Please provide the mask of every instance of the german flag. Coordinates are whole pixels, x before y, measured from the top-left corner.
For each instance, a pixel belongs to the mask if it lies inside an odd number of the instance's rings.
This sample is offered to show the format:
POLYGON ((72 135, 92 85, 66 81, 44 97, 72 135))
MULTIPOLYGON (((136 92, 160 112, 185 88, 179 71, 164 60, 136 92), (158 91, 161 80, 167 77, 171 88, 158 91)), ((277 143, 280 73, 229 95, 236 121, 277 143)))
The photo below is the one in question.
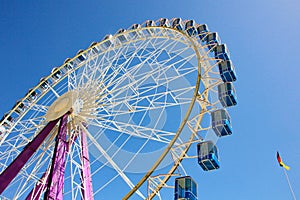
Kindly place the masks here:
POLYGON ((286 169, 286 170, 290 170, 290 167, 286 165, 283 163, 278 151, 277 152, 277 160, 280 166, 286 169))

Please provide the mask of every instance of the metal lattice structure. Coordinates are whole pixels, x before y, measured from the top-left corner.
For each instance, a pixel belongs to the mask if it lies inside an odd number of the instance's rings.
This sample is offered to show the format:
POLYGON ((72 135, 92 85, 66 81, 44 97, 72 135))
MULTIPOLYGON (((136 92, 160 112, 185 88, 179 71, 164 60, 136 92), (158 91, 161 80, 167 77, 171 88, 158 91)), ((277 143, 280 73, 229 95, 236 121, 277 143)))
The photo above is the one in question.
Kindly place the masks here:
POLYGON ((183 159, 188 158, 187 153, 192 144, 204 140, 206 132, 213 129, 211 123, 207 123, 210 119, 210 113, 221 108, 229 106, 220 96, 219 85, 228 82, 220 67, 230 62, 228 49, 220 50, 216 49, 221 43, 216 33, 210 32, 205 25, 197 24, 192 20, 182 21, 179 17, 171 20, 163 19, 156 21, 147 20, 143 25, 135 24, 126 30, 121 28, 115 35, 107 35, 102 41, 92 43, 88 49, 79 51, 75 57, 68 59, 59 67, 53 69, 49 76, 45 77, 6 113, 0 123, 0 197, 10 199, 100 199, 109 198, 112 190, 118 188, 118 192, 114 194, 114 199, 124 198, 151 199, 156 196, 161 199, 160 190, 165 187, 170 187, 169 179, 175 175, 178 167, 186 174, 185 167, 181 164, 183 159))

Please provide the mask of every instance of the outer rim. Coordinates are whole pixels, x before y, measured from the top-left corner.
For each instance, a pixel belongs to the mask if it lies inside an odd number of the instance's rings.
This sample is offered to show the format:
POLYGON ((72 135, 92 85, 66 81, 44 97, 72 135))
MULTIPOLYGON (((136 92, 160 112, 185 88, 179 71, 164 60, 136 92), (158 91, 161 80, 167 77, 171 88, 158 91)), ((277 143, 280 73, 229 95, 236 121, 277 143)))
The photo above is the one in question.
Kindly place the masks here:
MULTIPOLYGON (((171 149, 178 138, 187 122, 195 103, 198 92, 200 86, 201 74, 201 67, 200 54, 196 45, 192 39, 188 35, 183 32, 179 31, 176 29, 169 28, 167 27, 162 27, 166 29, 171 29, 176 31, 180 33, 185 36, 189 40, 192 45, 197 57, 198 63, 198 69, 197 80, 195 88, 193 98, 192 96, 191 102, 188 109, 186 114, 177 131, 176 134, 171 141, 157 161, 145 175, 136 185, 134 188, 123 197, 124 200, 129 198, 134 194, 151 175, 162 161, 171 149)), ((187 149, 190 147, 191 143, 189 143, 187 149)), ((182 157, 185 155, 183 154, 180 156, 182 157)), ((178 164, 177 166, 175 162, 176 167, 177 168, 178 164)), ((150 198, 151 200, 154 196, 150 198)), ((161 188, 157 189, 160 190, 161 188)))

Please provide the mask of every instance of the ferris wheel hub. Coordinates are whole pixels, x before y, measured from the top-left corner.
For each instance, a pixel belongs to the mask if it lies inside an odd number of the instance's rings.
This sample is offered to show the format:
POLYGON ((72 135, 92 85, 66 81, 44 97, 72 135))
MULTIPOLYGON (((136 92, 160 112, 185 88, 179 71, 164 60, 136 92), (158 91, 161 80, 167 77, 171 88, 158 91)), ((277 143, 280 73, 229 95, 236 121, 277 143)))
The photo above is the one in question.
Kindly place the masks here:
POLYGON ((49 108, 45 116, 47 122, 48 121, 52 121, 59 118, 68 112, 72 110, 73 110, 73 108, 78 96, 78 93, 75 91, 68 91, 68 92, 57 98, 52 104, 49 108))
POLYGON ((69 103, 70 99, 68 98, 65 98, 61 99, 56 105, 55 104, 53 109, 55 112, 59 112, 62 111, 69 103))
POLYGON ((83 107, 84 102, 83 101, 83 100, 79 98, 78 97, 74 103, 73 110, 73 112, 76 114, 80 113, 83 107))

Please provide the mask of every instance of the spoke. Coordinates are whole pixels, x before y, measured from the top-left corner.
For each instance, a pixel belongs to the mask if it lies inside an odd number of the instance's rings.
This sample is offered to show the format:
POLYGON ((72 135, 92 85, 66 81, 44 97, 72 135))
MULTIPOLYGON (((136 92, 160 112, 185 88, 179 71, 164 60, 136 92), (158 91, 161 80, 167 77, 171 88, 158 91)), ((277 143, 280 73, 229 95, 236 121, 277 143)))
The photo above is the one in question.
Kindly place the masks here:
MULTIPOLYGON (((110 83, 109 81, 108 85, 113 85, 115 86, 111 89, 114 90, 117 88, 120 90, 122 90, 116 82, 117 81, 119 81, 121 84, 124 79, 132 80, 130 81, 135 82, 137 81, 133 78, 133 75, 136 75, 132 72, 136 71, 136 73, 139 71, 135 69, 137 69, 144 65, 153 57, 157 57, 162 53, 163 49, 159 50, 161 51, 155 51, 151 52, 151 54, 143 60, 144 59, 139 58, 139 59, 141 62, 137 65, 131 67, 130 69, 128 68, 125 69, 125 68, 120 67, 124 73, 119 79, 115 79, 113 82, 114 79, 110 79, 110 83), (118 80, 122 80, 120 81, 118 80)), ((135 91, 135 87, 131 87, 132 91, 135 91)), ((162 47, 165 43, 160 46, 162 47)), ((161 48, 159 47, 158 47, 159 49, 161 48)), ((166 40, 165 42, 167 42, 166 40)), ((128 88, 128 85, 127 86, 128 88)))
POLYGON ((29 107, 31 106, 31 110, 34 111, 36 111, 46 113, 48 109, 48 106, 42 105, 35 103, 37 104, 32 105, 30 103, 26 102, 24 104, 25 107, 29 107))
MULTIPOLYGON (((184 74, 182 75, 177 76, 170 78, 170 79, 153 86, 149 86, 149 88, 143 88, 146 89, 141 92, 136 92, 132 97, 131 95, 130 100, 137 100, 141 101, 142 98, 146 98, 149 97, 149 95, 143 95, 150 91, 156 89, 160 86, 165 86, 163 85, 167 84, 172 81, 184 76, 184 74)), ((116 97, 127 89, 128 89, 128 86, 133 86, 137 83, 141 83, 140 84, 144 81, 140 80, 136 80, 136 81, 129 84, 125 86, 125 85, 119 89, 117 90, 121 91, 119 93, 115 93, 117 91, 113 90, 114 93, 107 91, 112 95, 112 94, 116 97)), ((176 86, 180 89, 176 90, 174 87, 172 91, 168 91, 167 93, 162 93, 166 95, 168 94, 172 94, 175 93, 179 91, 183 91, 185 94, 187 90, 193 90, 194 88, 195 87, 185 88, 181 88, 178 86, 176 86)), ((125 97, 115 98, 114 99, 115 102, 119 102, 124 99, 125 100, 129 98, 126 95, 125 97)), ((158 94, 152 94, 152 96, 156 96, 158 94)), ((105 102, 103 102, 106 104, 109 104, 105 102)), ((145 77, 145 79, 147 78, 149 77, 145 77)), ((110 103, 114 103, 112 102, 110 101, 110 103)), ((141 89, 143 89, 142 87, 141 89)), ((175 97, 174 99, 176 99, 175 97)), ((151 97, 151 94, 150 96, 151 97)))
MULTIPOLYGON (((87 135, 87 136, 93 143, 96 147, 102 154, 107 160, 110 164, 123 179, 131 189, 135 186, 131 181, 126 175, 118 166, 113 160, 107 153, 100 145, 97 141, 89 132, 81 123, 80 126, 84 131, 87 135)), ((137 191, 137 193, 140 197, 145 199, 144 195, 139 191, 137 191)))
POLYGON ((111 120, 112 121, 107 120, 107 122, 112 123, 113 123, 116 128, 100 123, 102 122, 94 123, 89 124, 92 125, 100 127, 104 129, 112 130, 117 132, 126 134, 140 138, 148 138, 154 141, 160 142, 163 143, 167 143, 171 140, 165 137, 168 136, 174 136, 175 134, 174 132, 166 131, 153 128, 150 128, 138 125, 130 124, 123 122, 119 122, 111 120), (151 136, 150 138, 148 137, 151 136))
MULTIPOLYGON (((126 113, 137 110, 138 111, 144 111, 150 109, 155 109, 163 107, 174 106, 178 106, 181 104, 185 104, 190 102, 190 98, 184 97, 186 98, 180 97, 187 93, 193 90, 195 88, 193 87, 186 87, 188 88, 176 89, 178 90, 175 89, 171 91, 167 91, 159 93, 143 95, 144 91, 136 95, 132 96, 119 98, 115 98, 113 102, 106 102, 102 103, 105 104, 107 108, 112 108, 122 104, 126 104, 129 105, 129 102, 136 102, 133 104, 137 104, 142 101, 145 100, 150 101, 148 100, 153 98, 152 103, 156 104, 158 106, 156 106, 152 104, 153 107, 149 107, 134 105, 135 109, 130 109, 132 107, 129 107, 129 111, 120 111, 118 112, 125 113, 126 113), (172 99, 167 100, 172 102, 161 101, 167 99, 168 95, 173 98, 172 99), (187 102, 183 102, 184 99, 187 102), (155 101, 155 100, 160 100, 156 102, 155 101), (180 100, 182 101, 177 101, 180 100)), ((149 92, 157 89, 157 87, 147 89, 146 92, 149 92)))
POLYGON ((27 178, 25 182, 20 190, 19 194, 14 198, 19 199, 23 193, 27 192, 28 186, 30 182, 30 181, 34 180, 36 184, 27 197, 28 200, 33 198, 38 199, 42 193, 46 189, 46 185, 48 182, 49 170, 50 168, 48 167, 49 161, 49 157, 51 156, 50 151, 52 150, 53 142, 54 138, 57 133, 56 129, 49 137, 46 141, 45 144, 42 145, 40 153, 36 153, 36 158, 32 158, 26 165, 27 166, 23 167, 22 173, 27 173, 26 169, 30 168, 30 167, 34 166, 34 168, 30 173, 28 170, 28 174, 26 174, 27 178), (36 176, 41 172, 42 168, 44 168, 47 167, 47 169, 46 171, 40 179, 36 176))
POLYGON ((16 132, 20 132, 20 135, 27 134, 31 132, 31 131, 35 131, 34 132, 38 129, 40 129, 46 124, 44 120, 44 117, 37 117, 35 118, 31 118, 24 120, 21 121, 15 126, 13 131, 16 132))
POLYGON ((76 88, 77 84, 77 77, 76 72, 75 70, 71 70, 70 74, 69 72, 68 75, 68 91, 74 90, 76 88))
POLYGON ((20 155, 13 162, 9 167, 5 169, 5 170, 0 176, 0 180, 1 184, 0 185, 0 194, 4 191, 9 184, 14 178, 22 168, 24 165, 42 143, 47 136, 51 131, 58 121, 58 119, 49 123, 33 141, 27 145, 20 155))

